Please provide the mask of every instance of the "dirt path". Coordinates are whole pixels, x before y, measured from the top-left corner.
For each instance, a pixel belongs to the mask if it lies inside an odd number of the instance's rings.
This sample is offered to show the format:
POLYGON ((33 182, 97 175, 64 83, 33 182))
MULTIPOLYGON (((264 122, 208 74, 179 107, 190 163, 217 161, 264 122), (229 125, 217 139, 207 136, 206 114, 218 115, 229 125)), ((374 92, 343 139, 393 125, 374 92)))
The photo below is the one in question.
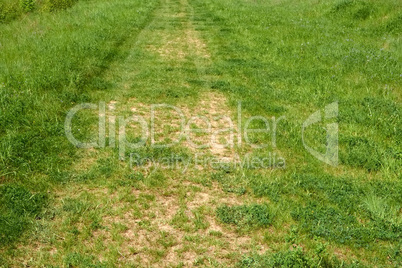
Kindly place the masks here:
MULTIPOLYGON (((123 133, 116 126, 120 117, 138 116, 150 123, 150 108, 152 104, 166 103, 179 109, 191 128, 211 128, 208 133, 196 133, 187 128, 180 128, 181 118, 177 116, 177 111, 162 111, 156 116, 154 140, 161 143, 181 137, 180 142, 169 150, 183 152, 192 159, 197 155, 214 158, 224 161, 233 161, 235 157, 234 140, 230 133, 237 129, 236 124, 228 124, 228 119, 234 120, 232 109, 228 107, 226 98, 223 94, 211 90, 211 83, 220 76, 209 72, 212 61, 207 45, 196 28, 193 10, 186 0, 163 0, 160 8, 155 11, 154 18, 133 42, 126 47, 128 55, 123 61, 115 62, 104 75, 103 79, 114 86, 111 91, 99 93, 105 95, 109 148, 82 151, 83 156, 73 167, 77 178, 94 178, 69 184, 68 188, 59 189, 55 196, 55 217, 51 222, 43 220, 39 226, 45 231, 38 231, 35 235, 40 238, 20 247, 36 254, 51 263, 60 263, 66 255, 72 252, 83 255, 88 254, 101 262, 111 262, 118 266, 134 265, 138 266, 169 267, 180 265, 191 266, 198 264, 217 266, 226 266, 236 263, 244 253, 265 252, 261 234, 258 230, 251 235, 245 235, 234 227, 220 223, 216 218, 216 208, 222 204, 237 205, 260 201, 248 196, 241 196, 229 191, 223 191, 221 185, 210 176, 217 171, 206 165, 190 165, 183 173, 183 168, 163 169, 149 165, 131 168, 128 162, 118 160, 115 146, 110 146, 111 132, 116 140, 123 133), (211 140, 211 134, 221 129, 227 129, 219 133, 211 140), (51 252, 43 257, 43 251, 51 252)), ((141 131, 135 123, 127 125, 125 135, 135 139, 141 131)), ((147 139, 148 158, 157 155, 159 151, 151 148, 147 139)))
MULTIPOLYGON (((167 139, 174 140, 182 139, 178 145, 191 149, 194 153, 209 154, 223 160, 234 161, 235 157, 235 132, 237 128, 236 121, 224 95, 211 89, 211 84, 220 76, 207 73, 211 68, 211 57, 206 44, 199 32, 195 30, 193 10, 186 0, 174 1, 165 0, 160 9, 155 12, 155 19, 142 31, 133 47, 132 53, 125 62, 111 68, 107 75, 110 80, 118 81, 114 95, 115 99, 110 100, 109 105, 112 109, 110 115, 115 116, 131 110, 133 116, 142 116, 150 123, 151 104, 165 104, 174 105, 185 119, 185 125, 180 126, 181 120, 176 111, 169 109, 163 110, 163 113, 156 115, 155 138, 159 143, 167 139), (191 126, 186 127, 187 123, 192 123, 194 128, 209 129, 208 133, 192 135, 191 126), (139 55, 138 50, 145 54, 139 55)), ((141 132, 141 130, 133 126, 135 133, 141 132)))

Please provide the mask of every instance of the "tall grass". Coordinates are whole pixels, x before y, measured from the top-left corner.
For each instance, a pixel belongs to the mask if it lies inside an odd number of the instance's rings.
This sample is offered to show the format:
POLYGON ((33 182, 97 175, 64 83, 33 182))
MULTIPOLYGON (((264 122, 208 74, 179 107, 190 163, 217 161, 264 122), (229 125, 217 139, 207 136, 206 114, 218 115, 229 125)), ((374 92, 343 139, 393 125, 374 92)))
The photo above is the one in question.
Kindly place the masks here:
MULTIPOLYGON (((402 185, 400 178, 402 129, 401 110, 402 55, 401 30, 402 7, 400 1, 349 0, 301 1, 189 0, 191 13, 191 23, 203 36, 210 55, 210 63, 204 73, 213 80, 204 84, 203 77, 193 62, 178 63, 173 59, 164 59, 145 49, 144 39, 141 48, 129 47, 134 51, 129 63, 122 61, 123 68, 109 69, 112 63, 122 58, 122 48, 126 42, 134 43, 137 36, 150 19, 150 12, 160 1, 114 0, 72 1, 36 1, 33 10, 31 1, 5 1, 9 6, 17 5, 19 11, 0 25, 0 191, 0 238, 6 246, 18 239, 33 219, 39 217, 48 199, 46 192, 52 183, 69 181, 70 172, 63 172, 72 163, 77 152, 64 136, 64 120, 67 110, 77 103, 94 101, 116 81, 130 78, 131 87, 124 93, 142 100, 169 101, 173 99, 177 102, 198 96, 198 91, 205 90, 205 84, 227 96, 234 107, 240 99, 245 115, 287 116, 278 127, 276 148, 252 151, 254 156, 265 157, 270 149, 284 156, 287 164, 284 170, 225 169, 199 179, 207 184, 215 180, 225 193, 261 198, 265 203, 230 206, 218 204, 215 215, 219 222, 248 234, 259 230, 268 243, 282 243, 286 248, 274 254, 245 256, 239 267, 294 266, 342 266, 325 255, 320 242, 325 241, 334 247, 361 254, 357 257, 373 263, 397 265, 400 260, 402 185), (340 162, 339 167, 329 167, 315 159, 304 149, 301 137, 301 124, 314 112, 335 101, 339 102, 339 117, 335 122, 339 124, 340 162), (175 80, 187 80, 192 88, 176 86, 175 80), (64 10, 56 11, 50 3, 59 3, 64 10), (268 226, 283 231, 284 235, 272 233, 268 226), (287 241, 271 239, 275 234, 287 241), (303 245, 303 249, 293 248, 295 244, 303 245), (131 75, 116 73, 123 70, 131 75), (310 251, 317 246, 317 252, 310 251)), ((139 181, 146 187, 166 187, 170 177, 184 176, 180 174, 167 174, 157 171, 148 176, 133 173, 110 184, 132 185, 134 180, 139 181)), ((85 178, 108 178, 122 170, 116 159, 100 158, 87 173, 78 174, 85 178)), ((135 152, 146 158, 187 154, 184 150, 153 150, 146 148, 135 152)), ((174 18, 170 24, 162 18, 160 23, 149 28, 145 39, 160 28, 185 31, 187 27, 174 18)), ((307 134, 315 147, 325 145, 326 121, 307 134)), ((80 200, 68 200, 62 209, 78 215, 87 209, 80 200)), ((79 252, 66 255, 66 264, 93 263, 79 252)), ((87 138, 86 123, 91 119, 82 115, 76 134, 87 138)), ((188 218, 181 208, 172 221, 175 226, 184 225, 188 218)), ((206 229, 201 209, 195 216, 196 229, 206 229)), ((258 143, 271 143, 270 137, 259 135, 251 138, 258 143)), ((165 5, 157 14, 177 15, 175 9, 168 10, 165 5)), ((185 2, 175 0, 167 3, 178 7, 185 2)))
MULTIPOLYGON (((150 13, 155 5, 156 1, 147 1, 131 0, 127 1, 109 0, 98 1, 82 1, 71 8, 57 13, 38 13, 0 26, 0 174, 3 183, 21 184, 29 189, 37 191, 45 191, 50 183, 58 179, 57 175, 73 160, 76 150, 67 140, 64 133, 64 119, 67 111, 74 103, 91 101, 91 91, 101 89, 102 85, 94 78, 108 68, 109 64, 114 61, 119 54, 119 47, 129 38, 135 38, 147 22, 150 13)), ((58 3, 65 5, 74 1, 50 1, 54 6, 58 3)), ((0 204, 3 208, 7 211, 7 204, 0 204)), ((0 233, 7 229, 0 227, 0 233)))
MULTIPOLYGON (((402 106, 402 47, 401 30, 402 3, 394 0, 382 1, 339 0, 323 1, 235 1, 191 0, 195 10, 195 20, 211 51, 213 62, 212 72, 221 75, 213 84, 212 88, 226 94, 235 106, 240 99, 245 113, 256 115, 286 117, 277 130, 277 148, 273 148, 286 158, 287 170, 267 172, 263 174, 249 170, 246 174, 226 174, 227 178, 236 177, 243 178, 243 182, 237 182, 233 185, 247 185, 254 195, 266 198, 276 204, 280 212, 274 220, 281 227, 289 223, 288 212, 296 224, 299 237, 307 235, 306 243, 314 243, 312 238, 320 237, 338 245, 346 245, 352 248, 365 248, 372 252, 376 250, 375 241, 387 241, 391 251, 399 246, 402 231, 400 204, 402 153, 402 106), (339 102, 339 117, 335 121, 339 125, 340 166, 331 168, 316 160, 304 149, 301 137, 301 124, 314 112, 335 101, 339 102)), ((323 149, 319 144, 325 144, 325 122, 307 136, 317 150, 323 149)), ((384 248, 373 254, 396 265, 400 259, 397 254, 389 254, 384 248)), ((244 261, 245 267, 260 267, 253 264, 258 260, 251 258, 244 261)), ((268 137, 256 137, 256 142, 271 143, 268 137)), ((266 153, 266 149, 253 153, 262 156, 266 153)), ((374 263, 376 257, 369 256, 374 263)))
POLYGON ((293 153, 305 151, 301 146, 300 135, 289 136, 285 134, 304 121, 314 111, 334 101, 339 101, 339 114, 341 148, 340 157, 343 164, 351 167, 360 168, 373 172, 380 171, 395 178, 401 164, 401 145, 402 113, 401 106, 402 60, 400 31, 402 11, 401 2, 392 0, 383 2, 371 1, 349 0, 345 1, 325 1, 318 3, 311 1, 284 1, 279 4, 274 1, 222 1, 214 2, 192 1, 199 9, 195 20, 204 21, 204 26, 200 28, 210 43, 214 56, 215 68, 224 75, 220 81, 215 82, 213 88, 226 93, 235 101, 243 100, 243 108, 251 113, 270 116, 293 114, 278 136, 283 147, 292 148, 293 153))
POLYGON ((0 4, 0 23, 8 23, 16 19, 17 19, 26 14, 34 12, 53 12, 59 10, 66 9, 71 7, 79 0, 3 0, 0 4))

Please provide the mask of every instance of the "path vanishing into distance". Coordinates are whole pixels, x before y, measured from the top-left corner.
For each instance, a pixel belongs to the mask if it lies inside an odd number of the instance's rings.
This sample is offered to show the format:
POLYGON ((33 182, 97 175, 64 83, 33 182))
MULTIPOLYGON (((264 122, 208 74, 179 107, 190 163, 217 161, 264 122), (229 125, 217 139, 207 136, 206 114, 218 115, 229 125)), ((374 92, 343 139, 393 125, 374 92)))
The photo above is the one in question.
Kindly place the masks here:
MULTIPOLYGON (((194 20, 194 10, 186 0, 175 1, 163 0, 158 8, 154 10, 148 23, 139 34, 122 45, 126 55, 124 59, 114 61, 101 76, 102 83, 114 85, 106 92, 98 91, 100 103, 106 102, 106 114, 99 113, 106 120, 106 148, 81 150, 81 155, 74 163, 72 169, 76 172, 75 177, 95 177, 85 183, 72 183, 58 188, 53 201, 58 215, 51 221, 45 219, 38 225, 41 229, 35 233, 40 239, 19 246, 19 251, 32 253, 33 259, 26 261, 24 254, 14 260, 35 264, 50 262, 60 263, 73 246, 78 261, 86 260, 86 253, 99 262, 161 266, 192 265, 197 262, 213 265, 230 265, 245 253, 264 253, 269 248, 263 241, 262 230, 247 234, 237 232, 235 227, 224 227, 216 220, 215 209, 223 204, 238 205, 245 203, 263 203, 263 200, 223 191, 216 181, 210 179, 212 161, 217 161, 216 165, 223 165, 234 159, 234 151, 230 137, 236 126, 228 123, 227 116, 235 123, 235 108, 229 108, 225 95, 211 89, 211 84, 218 79, 218 75, 211 72, 211 56, 207 45, 196 28, 204 26, 203 22, 194 20), (216 136, 211 143, 211 134, 190 134, 191 145, 186 138, 171 148, 144 148, 130 158, 128 153, 125 160, 119 160, 119 138, 125 135, 130 144, 136 143, 136 138, 151 137, 151 104, 167 104, 168 108, 155 109, 154 138, 156 144, 169 144, 180 137, 182 115, 186 118, 185 125, 192 119, 190 127, 210 128, 210 133, 223 129, 223 133, 216 136), (143 118, 148 123, 143 137, 143 127, 135 120, 127 123, 126 128, 122 133, 119 118, 128 119, 131 115, 143 118), (143 166, 135 167, 139 160, 143 166)), ((93 124, 95 133, 98 126, 93 124)))
POLYGON ((0 267, 400 267, 402 246, 401 113, 401 31, 402 6, 395 1, 330 1, 186 0, 78 0, 56 4, 22 2, 20 13, 8 14, 0 3, 0 202, 0 267))

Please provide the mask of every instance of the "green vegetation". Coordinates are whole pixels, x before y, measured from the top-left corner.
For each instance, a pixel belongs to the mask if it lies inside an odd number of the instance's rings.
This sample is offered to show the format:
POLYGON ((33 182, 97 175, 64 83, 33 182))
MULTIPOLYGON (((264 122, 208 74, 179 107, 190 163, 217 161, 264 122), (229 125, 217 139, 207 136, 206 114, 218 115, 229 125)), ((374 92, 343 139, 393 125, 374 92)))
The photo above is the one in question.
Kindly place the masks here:
POLYGON ((319 245, 315 250, 313 256, 306 255, 301 248, 293 248, 290 250, 280 252, 270 255, 259 256, 259 255, 244 258, 239 262, 238 267, 282 267, 363 267, 358 262, 350 264, 346 264, 338 259, 329 257, 324 245, 319 245))
POLYGON ((223 222, 229 224, 234 224, 240 227, 244 226, 251 227, 255 226, 256 227, 266 227, 270 225, 270 218, 271 218, 269 209, 267 205, 250 205, 248 206, 242 206, 230 207, 226 206, 218 207, 217 212, 217 217, 223 222))
POLYGON ((4 0, 0 5, 0 23, 8 23, 12 21, 21 17, 22 16, 32 12, 54 12, 60 10, 66 9, 71 7, 79 0, 18 0, 4 0))
POLYGON ((1 212, 0 222, 2 227, 0 232, 1 244, 4 245, 11 243, 20 236, 22 232, 26 229, 29 224, 30 219, 35 217, 40 213, 42 208, 46 204, 47 196, 44 194, 33 194, 28 191, 22 186, 8 184, 0 188, 1 204, 0 210, 1 212))
MULTIPOLYGON (((70 175, 64 171, 71 163, 77 151, 66 139, 64 132, 64 120, 67 110, 75 103, 91 101, 89 90, 93 88, 97 80, 96 76, 102 73, 119 55, 119 48, 128 37, 127 26, 131 29, 129 36, 136 36, 147 22, 149 13, 154 7, 155 2, 141 3, 137 1, 97 1, 95 10, 93 2, 82 1, 71 9, 61 13, 34 13, 18 22, 1 25, 0 81, 0 175, 3 183, 17 183, 15 195, 5 186, 1 194, 2 202, 1 207, 2 213, 0 235, 3 244, 7 244, 19 237, 40 210, 41 201, 33 205, 35 209, 27 208, 27 196, 32 197, 29 202, 36 202, 36 197, 47 191, 52 183, 67 182, 70 175), (40 192, 32 195, 30 191, 40 192)), ((75 1, 50 1, 43 3, 51 10, 72 6, 75 1)), ((26 8, 34 2, 22 1, 20 6, 26 8)), ((80 121, 84 131, 87 120, 83 117, 80 121)))
MULTIPOLYGON (((397 0, 262 1, 258 0, 80 0, 3 0, 0 7, 0 267, 113 267, 140 266, 285 267, 399 267, 402 263, 402 119, 402 3, 397 0), (120 116, 142 115, 150 126, 150 105, 165 103, 181 108, 187 120, 192 116, 204 116, 219 125, 221 116, 230 116, 235 124, 232 128, 245 128, 247 119, 253 116, 281 119, 276 126, 276 137, 270 121, 270 133, 251 133, 248 138, 255 145, 269 144, 264 149, 255 149, 245 143, 230 149, 194 149, 183 141, 170 148, 151 147, 151 141, 140 136, 137 121, 127 124, 127 140, 133 143, 144 142, 146 146, 119 151, 119 146, 79 150, 66 139, 64 124, 67 112, 77 104, 105 102, 107 125, 106 145, 110 145, 114 133, 117 145, 121 145, 120 116), (233 160, 236 154, 260 159, 281 156, 286 162, 285 168, 220 165, 188 162, 200 156, 233 160), (320 161, 307 151, 302 142, 320 152, 326 151, 328 123, 337 123, 339 127, 339 166, 330 166, 320 161), (338 118, 326 118, 309 127, 302 138, 302 126, 308 117, 333 102, 339 102, 338 118), (243 112, 238 119, 237 111, 238 100, 243 112)), ((158 145, 175 141, 181 120, 176 114, 161 110, 157 115, 155 140, 158 145)), ((96 110, 84 110, 73 119, 73 134, 80 140, 89 141, 97 138, 98 115, 96 110)), ((264 123, 256 119, 248 128, 265 128, 264 123)), ((204 127, 205 122, 193 121, 190 128, 204 127)), ((201 133, 196 133, 199 143, 207 138, 201 133)))

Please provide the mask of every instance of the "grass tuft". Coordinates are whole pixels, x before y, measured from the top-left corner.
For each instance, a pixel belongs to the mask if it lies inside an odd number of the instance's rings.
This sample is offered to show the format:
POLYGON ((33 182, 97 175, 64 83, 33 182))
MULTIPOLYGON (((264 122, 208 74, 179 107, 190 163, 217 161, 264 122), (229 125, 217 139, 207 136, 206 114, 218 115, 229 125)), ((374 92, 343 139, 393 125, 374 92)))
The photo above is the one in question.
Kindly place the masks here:
POLYGON ((252 204, 254 205, 250 205, 234 206, 230 207, 226 205, 218 207, 216 211, 216 215, 221 222, 228 224, 233 224, 239 227, 246 228, 251 228, 266 227, 270 225, 272 221, 272 215, 268 205, 252 204))

